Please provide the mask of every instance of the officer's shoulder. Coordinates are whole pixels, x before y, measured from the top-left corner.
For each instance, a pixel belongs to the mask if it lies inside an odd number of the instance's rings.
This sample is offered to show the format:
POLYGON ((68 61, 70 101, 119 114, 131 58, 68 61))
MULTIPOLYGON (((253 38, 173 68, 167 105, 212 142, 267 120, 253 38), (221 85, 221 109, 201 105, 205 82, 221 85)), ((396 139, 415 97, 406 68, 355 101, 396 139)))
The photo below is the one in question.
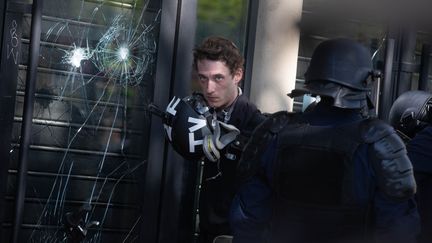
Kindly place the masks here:
POLYGON ((270 130, 279 130, 286 124, 291 121, 294 117, 298 115, 300 113, 295 112, 281 111, 277 111, 279 112, 269 113, 264 113, 265 118, 264 121, 257 127, 268 129, 273 128, 270 130))
POLYGON ((371 119, 363 122, 361 130, 362 130, 364 137, 363 136, 364 141, 372 146, 372 153, 371 157, 378 182, 378 187, 384 194, 390 198, 398 201, 402 200, 406 200, 413 196, 416 190, 416 186, 413 174, 411 161, 409 159, 406 152, 405 145, 400 137, 396 133, 392 126, 384 121, 376 119, 371 119))
POLYGON ((291 112, 283 110, 282 111, 278 111, 273 113, 264 113, 262 114, 266 117, 266 121, 268 122, 271 121, 282 120, 291 119, 295 116, 296 116, 303 113, 295 112, 291 112))
POLYGON ((396 133, 393 127, 386 122, 382 120, 375 118, 369 118, 364 120, 361 124, 359 129, 362 139, 367 143, 373 143, 383 138, 396 133))

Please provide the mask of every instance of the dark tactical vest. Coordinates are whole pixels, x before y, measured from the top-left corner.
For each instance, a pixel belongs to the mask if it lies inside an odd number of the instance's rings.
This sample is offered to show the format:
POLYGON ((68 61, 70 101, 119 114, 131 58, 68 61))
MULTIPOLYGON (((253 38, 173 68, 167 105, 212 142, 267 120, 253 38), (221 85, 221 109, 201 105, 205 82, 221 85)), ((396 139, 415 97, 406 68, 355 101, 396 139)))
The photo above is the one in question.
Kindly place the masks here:
POLYGON ((397 201, 405 201, 412 197, 417 189, 411 163, 407 155, 405 146, 392 127, 379 119, 366 119, 335 126, 311 126, 303 120, 301 114, 278 112, 269 117, 255 129, 253 135, 246 145, 238 167, 239 184, 254 176, 261 177, 274 191, 273 208, 274 214, 271 224, 271 243, 287 242, 296 243, 363 243, 370 242, 372 219, 368 205, 372 200, 374 191, 378 189, 388 198, 397 201), (359 146, 367 143, 367 155, 361 153, 375 172, 375 181, 362 178, 368 182, 362 185, 362 190, 368 194, 362 203, 356 201, 354 184, 360 178, 355 178, 354 155, 359 146), (272 168, 273 174, 270 181, 261 165, 262 155, 275 136, 277 138, 275 163, 272 168))
POLYGON ((304 123, 295 123, 286 125, 284 129, 280 131, 277 141, 277 153, 272 181, 270 182, 275 192, 272 242, 286 242, 285 236, 289 235, 292 242, 365 242, 367 234, 369 217, 368 205, 358 205, 354 196, 354 155, 360 145, 363 144, 360 127, 364 125, 365 121, 358 121, 334 127, 326 126, 314 126, 304 123))
POLYGON ((240 177, 243 181, 248 179, 252 175, 261 175, 259 161, 266 145, 277 134, 277 153, 272 181, 267 181, 274 191, 274 215, 272 221, 272 234, 271 243, 282 242, 305 243, 328 242, 337 243, 366 242, 369 220, 369 210, 368 205, 357 205, 353 196, 354 168, 353 157, 358 147, 363 144, 362 131, 369 130, 364 127, 369 125, 368 119, 334 127, 326 126, 312 126, 301 121, 301 115, 285 112, 279 112, 271 116, 255 130, 254 136, 248 143, 239 165, 240 177))

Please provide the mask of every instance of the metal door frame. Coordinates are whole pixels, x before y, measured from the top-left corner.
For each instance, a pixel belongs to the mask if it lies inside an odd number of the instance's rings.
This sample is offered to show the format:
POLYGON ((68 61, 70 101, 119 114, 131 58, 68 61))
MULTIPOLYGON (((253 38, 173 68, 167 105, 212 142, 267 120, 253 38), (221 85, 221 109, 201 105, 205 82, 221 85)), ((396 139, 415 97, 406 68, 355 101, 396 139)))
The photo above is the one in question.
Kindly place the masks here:
MULTIPOLYGON (((181 205, 174 202, 181 202, 181 191, 183 190, 182 177, 185 172, 184 160, 174 152, 165 140, 164 129, 160 118, 152 116, 148 162, 145 178, 144 193, 144 201, 142 205, 142 219, 141 230, 138 242, 165 242, 163 236, 170 237, 169 242, 177 242, 180 233, 178 228, 180 217, 181 205)), ((192 53, 195 37, 196 15, 197 0, 178 0, 176 1, 162 1, 162 10, 158 52, 156 76, 153 103, 160 107, 166 107, 169 102, 169 98, 173 96, 184 97, 190 93, 190 82, 192 63, 192 53)))

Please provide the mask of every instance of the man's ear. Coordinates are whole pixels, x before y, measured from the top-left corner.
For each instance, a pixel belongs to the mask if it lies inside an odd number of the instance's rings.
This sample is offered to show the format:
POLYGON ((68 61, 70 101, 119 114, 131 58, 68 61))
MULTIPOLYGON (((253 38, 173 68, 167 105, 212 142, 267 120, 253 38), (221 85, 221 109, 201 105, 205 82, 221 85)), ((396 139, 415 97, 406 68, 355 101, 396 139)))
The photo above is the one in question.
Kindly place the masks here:
POLYGON ((238 68, 234 73, 234 80, 236 84, 239 84, 243 77, 243 70, 242 68, 238 68))

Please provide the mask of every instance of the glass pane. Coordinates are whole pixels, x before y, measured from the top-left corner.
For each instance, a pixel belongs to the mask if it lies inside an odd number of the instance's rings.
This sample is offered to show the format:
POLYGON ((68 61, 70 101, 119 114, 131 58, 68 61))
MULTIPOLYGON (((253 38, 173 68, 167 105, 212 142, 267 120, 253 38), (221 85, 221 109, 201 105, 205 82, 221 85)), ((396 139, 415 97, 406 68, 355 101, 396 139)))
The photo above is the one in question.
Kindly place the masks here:
MULTIPOLYGON (((342 37, 349 38, 356 40, 368 47, 373 57, 373 61, 375 68, 382 69, 385 49, 384 39, 386 38, 387 28, 383 23, 378 22, 374 22, 374 18, 370 18, 365 15, 349 15, 355 8, 346 9, 334 8, 327 1, 313 0, 304 0, 303 5, 302 18, 300 23, 301 31, 297 69, 296 85, 298 86, 304 83, 304 75, 309 64, 312 53, 318 44, 327 39, 342 37)), ((311 100, 307 98, 303 104, 303 97, 296 97, 294 101, 293 111, 299 111, 304 110, 311 100)), ((376 95, 375 93, 378 83, 375 83, 372 96, 376 95)))
MULTIPOLYGON (((196 37, 195 41, 197 45, 207 37, 216 35, 218 36, 222 36, 231 40, 239 47, 240 51, 244 51, 246 43, 246 34, 248 10, 249 0, 226 0, 222 1, 206 0, 198 0, 197 9, 197 22, 196 37)), ((193 81, 191 86, 192 90, 198 91, 199 89, 197 82, 193 81)), ((193 76, 193 80, 197 78, 193 76)))
MULTIPOLYGON (((146 163, 150 120, 145 108, 153 97, 153 91, 161 7, 160 0, 133 0, 111 1, 89 0, 45 0, 43 6, 42 29, 39 64, 37 78, 29 166, 23 224, 20 242, 69 242, 65 230, 78 238, 86 236, 84 242, 134 242, 140 227, 140 204, 142 200, 142 182, 146 163), (78 226, 88 228, 88 232, 80 231, 78 226)), ((12 209, 16 178, 20 131, 23 109, 24 89, 28 60, 22 60, 19 73, 13 138, 14 142, 13 161, 10 171, 8 190, 9 205, 12 209)), ((22 56, 28 57, 31 16, 26 16, 24 22, 22 56)))
POLYGON ((215 35, 220 35, 228 38, 238 45, 238 46, 242 51, 245 45, 247 18, 248 0, 217 0, 219 1, 211 0, 198 0, 197 13, 197 19, 196 42, 199 43, 208 36, 215 35))

